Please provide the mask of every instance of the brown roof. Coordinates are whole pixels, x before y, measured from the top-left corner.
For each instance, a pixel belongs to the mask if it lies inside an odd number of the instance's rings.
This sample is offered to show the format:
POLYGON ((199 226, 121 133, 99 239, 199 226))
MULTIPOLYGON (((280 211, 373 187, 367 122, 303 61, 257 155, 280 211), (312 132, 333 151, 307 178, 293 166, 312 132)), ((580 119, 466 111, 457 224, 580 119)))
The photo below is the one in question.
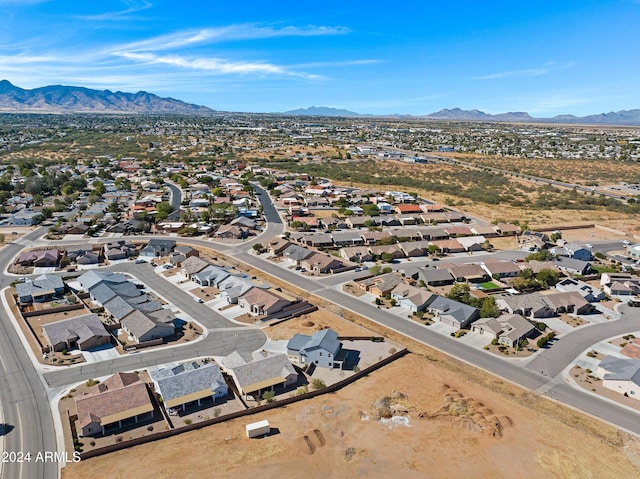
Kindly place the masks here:
POLYGON ((132 378, 128 375, 115 380, 115 376, 106 380, 101 391, 75 398, 78 416, 79 426, 84 427, 93 422, 98 422, 103 426, 140 414, 152 411, 153 407, 146 384, 138 380, 134 382, 129 382, 132 378), (111 384, 115 388, 111 389, 107 383, 111 384))

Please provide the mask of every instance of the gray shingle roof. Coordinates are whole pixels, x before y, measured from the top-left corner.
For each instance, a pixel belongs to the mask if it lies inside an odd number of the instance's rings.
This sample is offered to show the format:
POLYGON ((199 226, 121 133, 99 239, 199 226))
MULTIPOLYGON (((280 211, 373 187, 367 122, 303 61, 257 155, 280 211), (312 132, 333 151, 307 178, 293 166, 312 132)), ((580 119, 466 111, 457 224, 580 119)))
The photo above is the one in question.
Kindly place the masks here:
POLYGON ((278 377, 285 379, 288 375, 297 374, 293 366, 288 359, 287 354, 277 354, 252 361, 248 363, 231 368, 239 385, 243 388, 247 386, 278 377))
POLYGON ((169 401, 184 396, 201 391, 208 388, 214 393, 218 388, 222 388, 226 389, 227 385, 218 366, 212 363, 202 364, 192 362, 172 367, 168 367, 149 371, 151 377, 157 385, 160 393, 165 401, 169 401))
POLYGON ((108 337, 109 335, 105 329, 103 324, 97 315, 93 314, 89 314, 57 322, 42 326, 52 346, 60 343, 77 340, 79 342, 83 342, 94 336, 103 337, 108 337))

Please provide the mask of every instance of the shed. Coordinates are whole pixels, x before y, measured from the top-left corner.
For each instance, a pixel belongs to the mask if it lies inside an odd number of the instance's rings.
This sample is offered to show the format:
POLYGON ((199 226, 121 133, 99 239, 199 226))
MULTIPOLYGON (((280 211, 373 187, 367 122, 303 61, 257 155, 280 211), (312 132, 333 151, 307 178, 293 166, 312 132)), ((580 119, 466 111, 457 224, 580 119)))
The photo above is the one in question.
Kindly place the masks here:
POLYGON ((270 433, 270 425, 268 420, 259 421, 254 423, 248 424, 245 426, 247 437, 252 438, 263 436, 270 433))

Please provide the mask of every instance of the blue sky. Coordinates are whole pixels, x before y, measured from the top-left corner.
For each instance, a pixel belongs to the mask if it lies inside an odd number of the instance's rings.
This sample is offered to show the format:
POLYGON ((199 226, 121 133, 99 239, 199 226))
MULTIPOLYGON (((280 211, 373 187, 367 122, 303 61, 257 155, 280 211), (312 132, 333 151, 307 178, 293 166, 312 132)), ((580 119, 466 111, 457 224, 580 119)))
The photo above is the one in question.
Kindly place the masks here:
POLYGON ((523 110, 540 117, 566 113, 580 115, 640 108, 640 0, 438 1, 379 2, 375 1, 246 1, 241 2, 154 0, 72 1, 66 0, 0 0, 0 77, 26 89, 58 84, 134 92, 143 90, 226 111, 275 112, 314 105, 337 107, 370 114, 426 114, 445 108, 479 109, 489 113, 523 110))

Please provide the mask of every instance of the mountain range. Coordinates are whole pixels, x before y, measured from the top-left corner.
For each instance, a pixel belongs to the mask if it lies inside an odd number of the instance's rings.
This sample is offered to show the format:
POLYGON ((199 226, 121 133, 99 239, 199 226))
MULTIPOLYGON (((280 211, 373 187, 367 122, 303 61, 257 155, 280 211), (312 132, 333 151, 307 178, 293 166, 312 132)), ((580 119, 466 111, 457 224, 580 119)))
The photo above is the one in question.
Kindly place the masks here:
MULTIPOLYGON (((53 85, 28 90, 15 86, 7 80, 1 80, 0 85, 0 113, 165 113, 196 115, 210 115, 218 112, 205 106, 195 105, 171 98, 163 98, 151 93, 141 91, 134 94, 117 91, 91 89, 80 87, 53 85)), ((379 116, 409 119, 426 119, 470 121, 577 124, 622 125, 640 125, 640 109, 626 110, 585 116, 561 115, 549 118, 535 118, 524 112, 510 112, 492 115, 478 110, 463 110, 458 107, 418 116, 396 114, 379 116)), ((376 117, 373 115, 366 115, 344 109, 313 106, 279 113, 286 115, 341 117, 376 117)))
POLYGON ((134 94, 129 93, 96 90, 80 87, 55 85, 28 90, 15 86, 7 80, 1 80, 0 85, 0 112, 23 113, 78 113, 82 112, 99 113, 163 113, 186 114, 210 114, 215 112, 207 107, 186 103, 182 101, 170 98, 162 98, 156 95, 142 91, 134 94))
MULTIPOLYGON (((530 116, 527 112, 510 112, 498 114, 488 114, 479 110, 463 110, 459 108, 445 109, 426 115, 406 115, 394 114, 380 116, 410 119, 423 119, 492 122, 552 123, 561 124, 588 124, 611 125, 640 125, 640 109, 626 110, 578 117, 573 115, 560 115, 548 118, 538 118, 530 116)), ((289 115, 320 116, 371 117, 373 115, 365 115, 347 110, 325 107, 313 107, 303 109, 292 110, 282 113, 289 115)))

